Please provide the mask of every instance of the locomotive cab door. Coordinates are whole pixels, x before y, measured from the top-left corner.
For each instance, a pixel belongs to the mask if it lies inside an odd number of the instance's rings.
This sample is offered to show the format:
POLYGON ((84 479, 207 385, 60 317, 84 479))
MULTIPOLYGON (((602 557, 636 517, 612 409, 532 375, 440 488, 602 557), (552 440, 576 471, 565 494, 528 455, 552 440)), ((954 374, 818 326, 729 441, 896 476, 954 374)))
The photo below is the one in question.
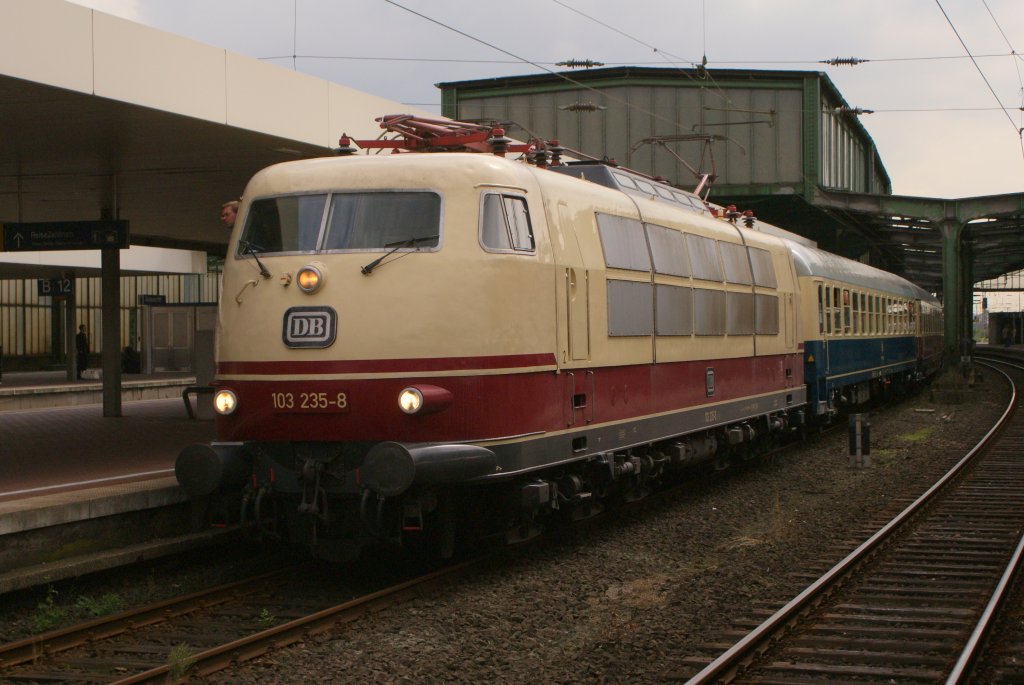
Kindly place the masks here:
POLYGON ((588 291, 588 271, 585 266, 579 246, 571 211, 565 202, 559 201, 557 221, 549 221, 549 227, 556 268, 556 297, 559 316, 558 331, 559 359, 561 364, 570 364, 589 359, 590 353, 588 291))

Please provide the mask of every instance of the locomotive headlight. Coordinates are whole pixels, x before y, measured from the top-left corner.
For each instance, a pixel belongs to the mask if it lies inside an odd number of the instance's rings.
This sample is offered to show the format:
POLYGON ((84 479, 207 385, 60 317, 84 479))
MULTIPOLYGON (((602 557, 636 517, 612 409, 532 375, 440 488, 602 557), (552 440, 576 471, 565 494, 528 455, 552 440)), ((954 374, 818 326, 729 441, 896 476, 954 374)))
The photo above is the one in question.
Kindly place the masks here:
POLYGON ((399 405, 403 412, 410 415, 419 412, 423 405, 424 400, 423 395, 419 389, 413 387, 409 387, 401 391, 399 395, 399 405))
POLYGON ((221 389, 214 394, 214 407, 217 412, 222 415, 229 415, 233 413, 237 407, 237 396, 231 390, 225 389, 221 389))
POLYGON ((324 274, 319 264, 310 264, 300 269, 296 275, 296 283, 301 290, 306 293, 312 293, 318 290, 322 285, 324 281, 324 274))
POLYGON ((453 404, 454 397, 453 393, 444 388, 427 384, 419 384, 407 387, 399 393, 398 402, 401 409, 405 414, 424 416, 443 411, 453 404))

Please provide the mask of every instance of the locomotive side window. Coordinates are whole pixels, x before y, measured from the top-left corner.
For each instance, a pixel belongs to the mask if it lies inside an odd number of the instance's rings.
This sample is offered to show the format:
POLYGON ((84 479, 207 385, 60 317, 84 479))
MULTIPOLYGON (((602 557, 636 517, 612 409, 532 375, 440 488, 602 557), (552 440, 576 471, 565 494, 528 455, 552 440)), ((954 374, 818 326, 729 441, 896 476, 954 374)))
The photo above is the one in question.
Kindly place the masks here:
POLYGON ((534 248, 534 239, 525 197, 488 193, 483 196, 483 201, 480 230, 480 240, 485 249, 491 251, 532 252, 534 248))
POLYGON ((717 336, 724 335, 726 331, 726 293, 722 291, 703 289, 693 289, 695 318, 694 331, 698 336, 717 336))
POLYGON ((746 285, 752 284, 752 279, 750 263, 746 249, 742 245, 720 241, 719 244, 727 283, 732 283, 746 285))
POLYGON ((256 200, 251 204, 237 254, 241 256, 251 250, 261 253, 274 252, 307 252, 316 250, 323 218, 327 195, 303 195, 261 199, 256 200))
POLYGON ((753 279, 755 285, 763 287, 776 288, 777 282, 773 263, 771 253, 764 249, 753 247, 748 248, 752 270, 753 279))
POLYGON ((434 247, 438 245, 440 227, 441 201, 437 194, 429 192, 359 192, 355 193, 335 193, 332 198, 323 250, 378 250, 407 245, 411 248, 434 247))
POLYGON ((597 212, 596 216, 606 267, 642 271, 650 271, 651 266, 650 257, 647 247, 643 225, 637 220, 597 212))
POLYGON ((779 306, 778 297, 774 295, 762 294, 755 294, 755 333, 759 335, 779 335, 779 306))
POLYGON ((646 224, 645 226, 652 253, 655 271, 662 274, 685 277, 690 275, 689 259, 683 234, 679 231, 653 224, 646 224))
POLYGON ((656 195, 656 191, 654 186, 650 183, 647 182, 640 179, 635 179, 636 185, 640 191, 652 195, 656 195))
POLYGON ((723 281, 724 279, 716 240, 692 234, 686 234, 686 242, 689 253, 693 277, 705 280, 718 281, 723 281))
POLYGON ((608 335, 613 337, 626 336, 650 336, 654 329, 654 312, 652 307, 653 289, 651 283, 619 280, 607 280, 608 327, 608 335))
POLYGON ((753 294, 748 292, 728 292, 726 300, 727 320, 726 332, 730 335, 753 335, 755 328, 755 299, 753 294))
POLYGON ((690 336, 693 331, 693 295, 692 288, 658 284, 655 291, 656 303, 656 334, 664 336, 690 336))
POLYGON ((620 186, 632 189, 637 189, 637 185, 632 178, 623 174, 616 173, 612 172, 614 177, 620 186))

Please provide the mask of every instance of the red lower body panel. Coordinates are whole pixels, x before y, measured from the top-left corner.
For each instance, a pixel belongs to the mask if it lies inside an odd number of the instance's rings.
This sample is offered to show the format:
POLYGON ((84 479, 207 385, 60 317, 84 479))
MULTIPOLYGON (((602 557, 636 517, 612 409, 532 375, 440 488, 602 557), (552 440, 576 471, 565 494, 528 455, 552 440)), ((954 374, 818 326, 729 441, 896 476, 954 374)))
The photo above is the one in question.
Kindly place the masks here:
MULTIPOLYGON (((537 372, 523 372, 464 364, 451 365, 452 375, 418 376, 414 373, 398 378, 359 378, 344 380, 218 380, 217 385, 232 389, 238 397, 238 409, 230 416, 218 417, 218 439, 224 441, 313 441, 392 440, 415 442, 490 440, 636 418, 803 386, 803 364, 800 354, 537 372), (445 389, 453 396, 450 405, 438 413, 407 415, 399 408, 398 394, 409 385, 429 385, 445 389)), ((220 374, 281 374, 282 368, 261 363, 233 362, 219 366, 220 374)), ((313 364, 298 368, 292 363, 288 371, 310 377, 338 371, 313 364)), ((372 363, 365 362, 359 371, 373 373, 372 363)), ((377 372, 395 373, 388 364, 377 372)))

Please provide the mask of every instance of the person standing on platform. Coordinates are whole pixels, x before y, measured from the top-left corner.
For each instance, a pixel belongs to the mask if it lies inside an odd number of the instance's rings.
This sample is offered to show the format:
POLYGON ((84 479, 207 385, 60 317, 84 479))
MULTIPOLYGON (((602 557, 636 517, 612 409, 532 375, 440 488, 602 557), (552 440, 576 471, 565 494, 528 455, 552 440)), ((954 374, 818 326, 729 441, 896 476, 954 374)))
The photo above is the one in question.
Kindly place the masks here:
POLYGON ((76 354, 77 377, 80 381, 83 376, 83 371, 87 368, 88 356, 88 339, 85 324, 81 324, 76 337, 76 354))

